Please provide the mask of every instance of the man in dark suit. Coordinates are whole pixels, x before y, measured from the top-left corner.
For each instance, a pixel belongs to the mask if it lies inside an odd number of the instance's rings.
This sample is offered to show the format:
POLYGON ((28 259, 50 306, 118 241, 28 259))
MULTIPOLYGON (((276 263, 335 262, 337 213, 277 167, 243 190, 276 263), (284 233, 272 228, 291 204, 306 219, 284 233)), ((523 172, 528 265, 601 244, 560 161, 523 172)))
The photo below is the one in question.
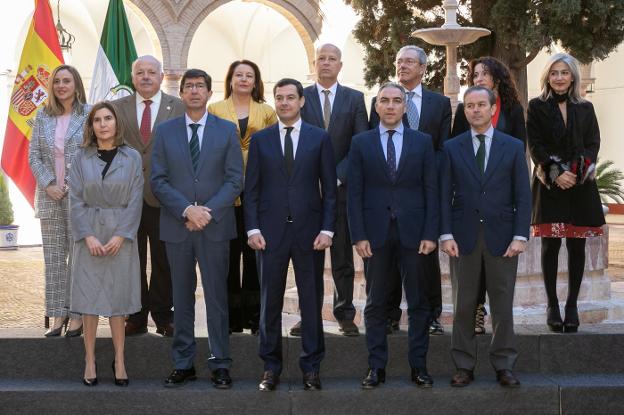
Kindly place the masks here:
POLYGON ((434 151, 430 136, 405 127, 400 121, 406 107, 406 95, 402 86, 389 82, 380 88, 375 105, 380 117, 379 127, 357 135, 353 139, 349 157, 348 211, 351 235, 357 252, 364 260, 367 300, 364 314, 366 330, 366 341, 369 353, 369 370, 362 382, 362 388, 373 388, 384 382, 388 353, 386 330, 388 296, 391 292, 393 281, 388 279, 388 271, 394 264, 398 264, 408 306, 409 326, 408 330, 409 354, 412 381, 421 387, 431 387, 434 383, 427 371, 426 365, 431 309, 428 301, 426 257, 435 251, 438 234, 438 195, 434 151))
POLYGON ((130 316, 126 321, 125 334, 129 336, 147 332, 147 320, 149 312, 157 327, 156 332, 168 337, 173 336, 173 324, 171 276, 164 243, 160 239, 159 219, 160 215, 160 205, 152 192, 149 178, 151 173, 151 154, 154 143, 152 133, 159 124, 169 119, 181 116, 184 112, 184 107, 180 99, 169 95, 160 90, 163 74, 161 63, 152 56, 146 55, 138 58, 132 65, 132 80, 136 93, 113 102, 125 132, 124 141, 141 153, 143 162, 144 185, 142 214, 137 236, 141 275, 141 311, 130 316), (146 269, 148 239, 150 249, 151 271, 149 286, 146 269))
POLYGON ((229 370, 231 362, 229 345, 227 287, 229 241, 237 235, 233 204, 242 189, 243 167, 239 141, 235 125, 206 112, 206 104, 211 95, 211 78, 203 70, 189 69, 181 78, 180 95, 185 106, 185 115, 163 123, 156 129, 152 163, 151 183, 153 191, 163 207, 160 213, 161 239, 166 242, 167 254, 172 274, 175 331, 172 344, 174 369, 164 383, 168 387, 178 386, 196 378, 193 363, 196 347, 194 333, 196 265, 199 264, 205 301, 211 357, 207 360, 214 386, 218 388, 228 388, 232 385, 229 370))
POLYGON ((265 391, 274 390, 282 370, 282 356, 281 315, 289 261, 293 261, 302 321, 302 352, 299 362, 303 375, 303 385, 306 390, 321 390, 319 374, 321 360, 324 356, 324 339, 321 313, 323 301, 323 274, 325 249, 331 246, 335 225, 336 185, 336 169, 331 141, 327 132, 302 121, 299 112, 305 101, 302 84, 293 79, 282 79, 275 84, 274 93, 278 123, 253 135, 251 140, 245 178, 245 223, 249 246, 258 252, 261 292, 260 339, 259 354, 264 361, 264 373, 258 389, 265 391))
POLYGON ((490 361, 496 372, 499 383, 507 388, 521 385, 512 372, 517 356, 514 338, 513 321, 513 300, 519 253, 524 252, 529 234, 531 199, 527 165, 522 141, 493 129, 491 122, 495 109, 496 100, 490 89, 474 86, 465 91, 464 100, 465 115, 472 129, 445 143, 443 167, 441 178, 441 250, 450 256, 450 268, 453 287, 454 313, 451 354, 457 370, 451 381, 451 386, 467 386, 472 380, 477 357, 477 346, 474 329, 476 304, 478 299, 482 266, 485 267, 486 290, 490 301, 493 331, 490 353, 490 361))
MULTIPOLYGON (((336 216, 336 226, 331 249, 331 261, 334 284, 334 316, 339 324, 340 331, 346 336, 357 336, 359 332, 358 327, 354 324, 355 310, 353 303, 354 276, 353 249, 350 241, 346 209, 347 161, 351 140, 353 136, 368 129, 368 123, 363 93, 341 85, 336 81, 342 66, 340 49, 331 44, 324 44, 316 50, 315 64, 317 80, 315 84, 304 89, 305 103, 301 111, 301 118, 306 122, 326 130, 330 137, 336 161, 336 170, 338 181, 336 216)), ((300 322, 290 329, 291 335, 300 335, 300 322)))
MULTIPOLYGON (((438 163, 441 159, 441 145, 450 137, 452 113, 449 98, 426 89, 421 82, 426 69, 427 61, 427 55, 420 47, 409 45, 400 49, 396 56, 396 73, 399 83, 405 88, 407 95, 406 111, 402 118, 404 126, 427 134, 431 136, 438 163)), ((442 310, 442 303, 439 258, 437 249, 426 259, 430 283, 430 303, 432 307, 432 320, 430 330, 430 334, 443 334, 443 328, 439 321, 442 310)), ((388 332, 398 330, 401 313, 400 305, 402 296, 399 272, 395 267, 393 280, 395 284, 388 306, 388 313, 389 317, 388 332)), ((371 106, 370 125, 372 129, 379 124, 379 117, 375 108, 375 97, 371 106)))

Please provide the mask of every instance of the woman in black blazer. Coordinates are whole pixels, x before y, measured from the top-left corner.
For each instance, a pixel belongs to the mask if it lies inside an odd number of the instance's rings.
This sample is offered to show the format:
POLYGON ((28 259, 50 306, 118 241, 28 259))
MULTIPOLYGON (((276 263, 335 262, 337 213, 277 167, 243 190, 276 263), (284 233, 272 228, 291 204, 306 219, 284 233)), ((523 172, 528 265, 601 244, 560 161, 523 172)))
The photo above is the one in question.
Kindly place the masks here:
POLYGON ((576 332, 579 324, 577 302, 585 265, 585 238, 602 235, 602 226, 605 222, 595 178, 595 166, 600 144, 600 133, 593 105, 581 97, 579 62, 573 57, 564 53, 557 53, 548 60, 541 77, 541 94, 529 102, 527 114, 528 143, 531 156, 535 165, 532 190, 533 198, 532 236, 542 237, 542 269, 548 301, 547 324, 552 331, 576 332), (565 308, 565 320, 562 321, 556 290, 558 258, 562 238, 566 238, 568 257, 569 290, 565 308))
MULTIPOLYGON (((493 126, 498 130, 521 140, 526 145, 526 133, 524 113, 523 108, 519 102, 517 89, 507 66, 500 61, 492 57, 481 57, 470 61, 467 76, 469 86, 481 86, 492 90, 496 97, 496 111, 492 119, 493 126)), ((487 313, 484 305, 486 292, 485 285, 485 275, 482 271, 478 302, 475 312, 475 334, 485 334, 484 318, 487 313)), ((464 112, 463 103, 459 103, 456 112, 451 134, 454 137, 471 129, 464 112)))

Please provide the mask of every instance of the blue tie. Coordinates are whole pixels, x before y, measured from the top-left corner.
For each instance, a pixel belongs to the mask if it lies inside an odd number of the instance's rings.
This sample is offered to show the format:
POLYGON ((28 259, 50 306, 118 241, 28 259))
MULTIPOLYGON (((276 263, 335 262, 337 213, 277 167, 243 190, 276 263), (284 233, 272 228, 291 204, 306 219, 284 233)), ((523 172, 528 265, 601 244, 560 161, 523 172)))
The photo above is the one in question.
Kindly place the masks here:
POLYGON ((195 172, 197 170, 200 152, 199 140, 198 135, 198 131, 200 124, 189 124, 189 126, 192 130, 192 136, 189 144, 193 168, 195 172))
POLYGON ((391 181, 395 183, 396 177, 396 155, 395 148, 392 137, 396 131, 394 130, 388 130, 387 153, 387 163, 388 173, 391 181))

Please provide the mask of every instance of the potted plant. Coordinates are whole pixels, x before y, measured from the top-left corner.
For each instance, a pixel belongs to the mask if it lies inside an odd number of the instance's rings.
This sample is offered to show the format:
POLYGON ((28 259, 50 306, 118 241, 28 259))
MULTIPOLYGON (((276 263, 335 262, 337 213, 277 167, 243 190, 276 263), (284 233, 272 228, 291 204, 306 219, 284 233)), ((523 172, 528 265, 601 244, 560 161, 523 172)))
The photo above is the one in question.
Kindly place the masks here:
POLYGON ((602 161, 598 158, 596 168, 596 182, 603 205, 606 209, 605 215, 610 209, 604 205, 610 200, 620 204, 624 203, 624 190, 622 186, 622 180, 624 180, 624 173, 620 170, 616 168, 612 168, 614 162, 610 160, 602 161))
POLYGON ((12 225, 14 217, 12 205, 9 196, 8 187, 5 181, 4 174, 0 172, 0 250, 17 249, 17 239, 18 225, 12 225))

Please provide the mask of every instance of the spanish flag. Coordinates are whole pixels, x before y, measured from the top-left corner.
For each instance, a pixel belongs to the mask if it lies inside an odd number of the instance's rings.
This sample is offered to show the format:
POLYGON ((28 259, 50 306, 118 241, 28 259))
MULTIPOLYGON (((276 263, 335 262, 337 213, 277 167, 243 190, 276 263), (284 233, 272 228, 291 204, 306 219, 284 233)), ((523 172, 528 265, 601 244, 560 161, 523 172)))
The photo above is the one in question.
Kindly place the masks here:
POLYGON ((53 69, 64 62, 56 32, 51 9, 48 0, 35 0, 35 9, 23 49, 11 97, 4 143, 1 160, 1 167, 14 182, 32 206, 34 202, 35 180, 31 172, 28 161, 28 149, 35 115, 37 111, 44 103, 48 96, 47 89, 50 75, 53 69))

